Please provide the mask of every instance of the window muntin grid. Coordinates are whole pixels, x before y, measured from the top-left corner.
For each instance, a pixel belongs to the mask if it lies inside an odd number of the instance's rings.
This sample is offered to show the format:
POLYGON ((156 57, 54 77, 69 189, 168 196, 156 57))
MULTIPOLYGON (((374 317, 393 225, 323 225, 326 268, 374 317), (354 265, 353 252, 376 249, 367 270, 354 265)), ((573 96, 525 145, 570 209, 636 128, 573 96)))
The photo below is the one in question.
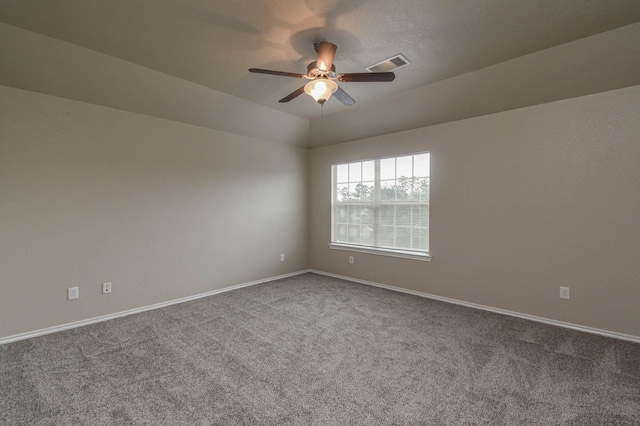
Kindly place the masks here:
POLYGON ((429 203, 430 153, 418 154, 338 164, 332 165, 332 243, 417 253, 418 254, 429 254, 429 203))

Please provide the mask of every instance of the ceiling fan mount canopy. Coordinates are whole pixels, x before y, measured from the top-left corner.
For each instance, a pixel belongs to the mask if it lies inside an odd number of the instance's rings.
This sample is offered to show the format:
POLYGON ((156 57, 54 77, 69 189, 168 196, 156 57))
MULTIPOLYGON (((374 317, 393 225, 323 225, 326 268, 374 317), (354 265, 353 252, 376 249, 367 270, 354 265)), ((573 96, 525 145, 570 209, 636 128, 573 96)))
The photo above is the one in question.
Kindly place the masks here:
POLYGON ((303 74, 255 68, 250 68, 249 72, 307 79, 311 81, 278 101, 281 103, 288 102, 305 92, 313 97, 315 101, 323 105, 332 95, 344 105, 349 106, 354 104, 355 100, 340 87, 337 82, 389 82, 395 80, 395 74, 391 72, 342 73, 336 73, 336 69, 333 63, 337 47, 336 45, 326 41, 314 42, 314 47, 318 55, 316 61, 310 63, 307 67, 307 73, 303 74))

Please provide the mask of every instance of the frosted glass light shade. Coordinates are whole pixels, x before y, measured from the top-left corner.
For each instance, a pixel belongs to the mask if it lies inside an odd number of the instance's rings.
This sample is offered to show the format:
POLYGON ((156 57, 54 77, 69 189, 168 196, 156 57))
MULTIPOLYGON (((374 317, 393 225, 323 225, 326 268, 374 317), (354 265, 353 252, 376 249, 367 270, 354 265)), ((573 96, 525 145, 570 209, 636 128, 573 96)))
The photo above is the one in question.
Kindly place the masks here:
POLYGON ((325 103, 337 89, 338 85, 335 81, 327 79, 322 78, 314 80, 306 84, 304 89, 306 93, 312 97, 315 101, 321 104, 325 103))

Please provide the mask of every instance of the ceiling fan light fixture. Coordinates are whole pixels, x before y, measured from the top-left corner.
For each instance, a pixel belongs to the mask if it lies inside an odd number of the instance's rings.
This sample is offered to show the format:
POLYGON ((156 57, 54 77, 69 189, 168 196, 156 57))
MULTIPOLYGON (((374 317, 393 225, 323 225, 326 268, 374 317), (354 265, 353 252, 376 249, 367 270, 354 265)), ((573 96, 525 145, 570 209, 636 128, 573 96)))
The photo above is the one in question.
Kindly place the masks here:
MULTIPOLYGON (((305 92, 322 106, 335 93, 335 98, 345 106, 352 106, 356 101, 340 87, 337 82, 392 82, 395 78, 395 74, 390 72, 346 73, 337 73, 333 62, 337 46, 331 43, 324 41, 313 44, 318 54, 317 60, 310 63, 307 67, 307 74, 302 74, 258 68, 250 68, 248 72, 306 79, 311 81, 279 100, 280 103, 286 103, 296 98, 305 92)), ((404 57, 393 63, 395 67, 408 62, 404 57)))
POLYGON ((304 91, 309 95, 317 102, 322 105, 326 102, 337 89, 338 85, 335 81, 327 79, 316 79, 311 81, 304 86, 304 91))

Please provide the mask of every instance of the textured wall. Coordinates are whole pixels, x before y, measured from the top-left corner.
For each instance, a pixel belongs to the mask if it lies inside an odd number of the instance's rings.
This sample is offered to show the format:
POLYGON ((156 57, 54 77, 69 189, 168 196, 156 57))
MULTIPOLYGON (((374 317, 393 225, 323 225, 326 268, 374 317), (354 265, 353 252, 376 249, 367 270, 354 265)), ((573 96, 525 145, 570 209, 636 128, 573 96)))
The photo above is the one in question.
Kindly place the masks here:
POLYGON ((299 148, 16 89, 0 86, 0 337, 2 337, 139 307, 307 268, 307 151, 299 148), (79 286, 80 300, 66 301, 66 287, 79 286), (113 281, 113 294, 100 295, 101 282, 113 281), (286 253, 286 262, 280 262, 279 253, 286 253))
POLYGON ((640 142, 640 86, 603 93, 326 147, 312 149, 310 159, 310 267, 315 269, 518 312, 640 337, 640 261, 640 142), (431 151, 432 171, 430 220, 432 263, 357 253, 355 265, 348 264, 348 252, 329 249, 330 229, 330 164, 337 162, 423 151, 431 151), (571 300, 559 300, 559 286, 571 286, 571 300))

